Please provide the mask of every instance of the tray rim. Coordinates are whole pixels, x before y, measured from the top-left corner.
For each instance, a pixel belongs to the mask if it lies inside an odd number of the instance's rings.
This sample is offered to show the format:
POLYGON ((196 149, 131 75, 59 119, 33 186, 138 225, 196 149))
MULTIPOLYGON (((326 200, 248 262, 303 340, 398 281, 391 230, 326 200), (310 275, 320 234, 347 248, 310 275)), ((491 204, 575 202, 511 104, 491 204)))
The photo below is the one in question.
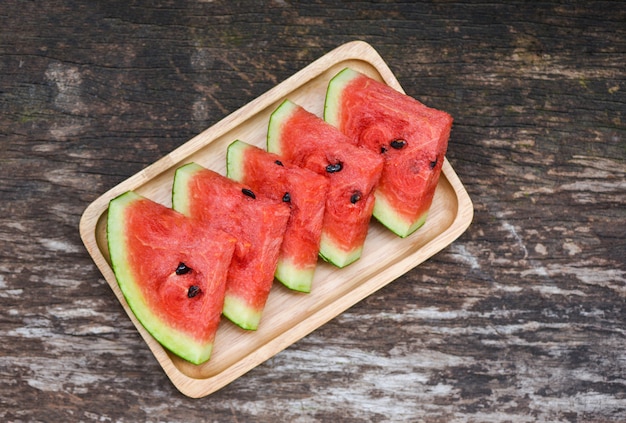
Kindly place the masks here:
POLYGON ((325 309, 332 308, 334 301, 323 307, 284 333, 270 340, 244 359, 227 368, 217 375, 206 378, 194 378, 180 371, 162 347, 143 327, 136 319, 119 290, 112 270, 98 246, 96 235, 96 225, 102 214, 106 212, 110 200, 127 191, 135 189, 154 178, 230 130, 245 122, 249 117, 250 112, 265 108, 285 96, 280 93, 292 91, 313 79, 335 64, 349 60, 361 60, 374 67, 386 83, 399 91, 404 92, 395 76, 377 51, 368 43, 358 40, 345 43, 327 53, 274 87, 195 136, 163 157, 106 191, 87 206, 80 219, 79 230, 81 238, 87 250, 135 326, 170 380, 181 393, 191 398, 200 398, 215 392, 315 330, 325 323, 442 250, 462 234, 471 224, 474 210, 470 197, 448 160, 444 159, 442 174, 451 186, 457 200, 456 216, 447 228, 413 253, 385 268, 373 277, 366 280, 350 293, 350 301, 342 303, 347 306, 337 313, 325 314, 325 309), (422 258, 417 262, 411 258, 418 253, 422 258), (303 325, 306 331, 298 330, 303 325))

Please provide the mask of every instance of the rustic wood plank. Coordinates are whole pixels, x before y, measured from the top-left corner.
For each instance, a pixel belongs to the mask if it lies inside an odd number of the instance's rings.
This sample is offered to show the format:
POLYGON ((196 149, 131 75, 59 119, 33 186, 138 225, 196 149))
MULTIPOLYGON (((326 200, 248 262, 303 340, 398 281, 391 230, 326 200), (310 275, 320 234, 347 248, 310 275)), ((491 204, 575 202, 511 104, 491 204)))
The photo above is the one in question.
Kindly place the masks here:
POLYGON ((385 2, 268 2, 254 7, 233 2, 107 2, 93 4, 64 0, 41 3, 6 0, 0 6, 0 239, 0 418, 4 421, 202 421, 208 418, 218 421, 621 421, 626 420, 625 292, 626 280, 626 190, 625 109, 626 8, 621 2, 510 2, 505 4, 466 2, 389 3, 385 2), (100 194, 144 168, 335 47, 353 39, 364 39, 380 52, 408 93, 455 116, 448 157, 476 205, 473 225, 457 242, 286 350, 209 397, 197 401, 182 396, 168 381, 83 247, 77 229, 82 210, 100 194))

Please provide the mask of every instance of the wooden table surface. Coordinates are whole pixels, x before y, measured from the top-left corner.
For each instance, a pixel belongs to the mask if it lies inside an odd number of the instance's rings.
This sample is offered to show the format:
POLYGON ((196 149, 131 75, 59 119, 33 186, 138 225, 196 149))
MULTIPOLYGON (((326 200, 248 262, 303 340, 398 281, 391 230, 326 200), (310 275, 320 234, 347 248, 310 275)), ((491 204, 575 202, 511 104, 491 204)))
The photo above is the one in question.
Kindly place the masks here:
POLYGON ((626 420, 626 3, 622 2, 410 2, 270 1, 266 2, 196 1, 110 1, 106 2, 2 0, 0 12, 0 422, 60 421, 379 422, 416 421, 455 422, 598 422, 626 420), (455 116, 447 157, 472 198, 476 214, 468 230, 444 250, 225 387, 205 398, 191 399, 181 394, 163 372, 82 244, 77 225, 84 210, 94 199, 338 46, 353 40, 365 40, 381 54, 409 95, 455 116))

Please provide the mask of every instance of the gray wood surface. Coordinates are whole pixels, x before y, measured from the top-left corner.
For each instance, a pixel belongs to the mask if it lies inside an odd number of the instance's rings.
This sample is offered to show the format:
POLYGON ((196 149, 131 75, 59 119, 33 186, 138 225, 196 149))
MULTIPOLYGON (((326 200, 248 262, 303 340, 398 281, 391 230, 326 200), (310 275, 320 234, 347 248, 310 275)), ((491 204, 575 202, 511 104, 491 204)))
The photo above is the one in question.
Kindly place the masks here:
POLYGON ((467 422, 626 422, 626 2, 403 2, 278 1, 258 2, 204 1, 1 1, 0 12, 0 421, 57 421, 392 422, 403 421, 467 422), (475 218, 467 232, 445 250, 242 377, 208 397, 192 400, 177 392, 153 358, 82 245, 77 225, 84 208, 94 199, 337 46, 356 39, 367 41, 379 51, 407 92, 431 106, 448 111, 456 118, 447 156, 474 201, 475 218))

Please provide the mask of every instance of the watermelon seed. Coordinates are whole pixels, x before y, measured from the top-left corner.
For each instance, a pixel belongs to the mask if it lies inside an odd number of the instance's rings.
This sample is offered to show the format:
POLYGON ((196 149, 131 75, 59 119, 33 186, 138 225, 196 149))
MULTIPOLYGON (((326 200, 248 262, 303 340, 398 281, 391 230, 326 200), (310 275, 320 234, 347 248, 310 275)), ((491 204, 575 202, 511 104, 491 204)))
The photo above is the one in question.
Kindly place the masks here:
POLYGON ((177 267, 175 271, 176 274, 179 275, 183 275, 191 271, 192 269, 188 267, 185 263, 181 262, 180 262, 177 267))
POLYGON ((401 149, 405 147, 406 145, 406 141, 401 139, 396 139, 398 140, 392 140, 390 144, 392 148, 397 149, 401 149))
POLYGON ((333 173, 338 172, 342 170, 343 166, 341 162, 338 162, 334 164, 330 164, 326 166, 326 171, 329 173, 333 173))
POLYGON ((291 201, 290 194, 289 192, 286 192, 283 197, 282 200, 284 202, 289 202, 291 201))
POLYGON ((254 193, 250 190, 245 188, 242 188, 242 193, 245 195, 254 199, 256 199, 256 197, 254 193))
POLYGON ((381 146, 381 150, 380 148, 381 155, 382 154, 386 153, 387 149, 385 146, 381 146))
POLYGON ((275 160, 275 161, 274 163, 280 166, 284 166, 282 162, 279 160, 275 160))
POLYGON ((360 192, 358 191, 357 191, 353 193, 350 199, 350 201, 353 205, 354 204, 360 200, 361 200, 362 196, 360 192))
POLYGON ((430 162, 430 169, 434 169, 437 164, 438 160, 438 158, 434 159, 436 160, 430 162))
POLYGON ((187 294, 188 298, 192 298, 196 296, 201 293, 201 289, 196 285, 193 285, 189 287, 188 292, 187 294))

